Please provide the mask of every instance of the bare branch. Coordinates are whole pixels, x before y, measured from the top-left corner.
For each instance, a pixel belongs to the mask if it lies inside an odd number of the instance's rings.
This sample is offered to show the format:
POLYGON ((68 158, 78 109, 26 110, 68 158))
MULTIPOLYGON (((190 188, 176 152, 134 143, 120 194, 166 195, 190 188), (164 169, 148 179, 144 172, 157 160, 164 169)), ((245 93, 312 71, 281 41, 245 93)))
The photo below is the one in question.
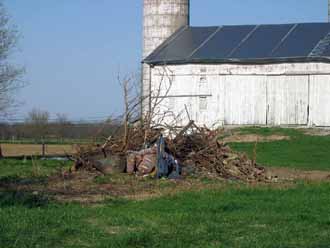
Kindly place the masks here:
POLYGON ((13 97, 16 91, 20 88, 24 86, 24 84, 21 80, 21 76, 24 74, 24 69, 15 67, 15 66, 9 64, 8 59, 11 54, 14 50, 17 44, 18 37, 18 33, 16 29, 10 24, 10 19, 2 2, 0 2, 0 116, 4 116, 11 107, 13 107, 15 102, 13 97))

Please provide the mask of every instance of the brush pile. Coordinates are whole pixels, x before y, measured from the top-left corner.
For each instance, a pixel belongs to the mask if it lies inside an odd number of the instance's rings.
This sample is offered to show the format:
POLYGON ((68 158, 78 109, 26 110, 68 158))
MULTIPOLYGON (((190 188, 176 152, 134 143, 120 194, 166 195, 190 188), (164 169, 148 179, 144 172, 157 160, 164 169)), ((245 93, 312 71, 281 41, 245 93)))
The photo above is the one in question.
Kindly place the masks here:
POLYGON ((205 127, 201 128, 196 125, 192 120, 187 126, 178 131, 174 128, 168 127, 160 129, 155 129, 147 130, 137 127, 130 128, 128 134, 128 138, 124 139, 121 137, 109 137, 104 145, 97 145, 79 149, 75 157, 75 161, 74 169, 85 168, 94 168, 106 174, 106 166, 104 166, 105 161, 109 162, 109 158, 122 158, 120 165, 121 170, 124 171, 129 151, 139 151, 148 147, 152 147, 157 141, 161 133, 165 134, 166 147, 166 151, 174 157, 182 167, 182 172, 183 176, 189 175, 218 177, 226 179, 235 179, 245 181, 261 181, 265 180, 264 169, 258 166, 255 161, 251 160, 245 155, 234 151, 226 144, 221 139, 222 130, 211 130, 205 127))

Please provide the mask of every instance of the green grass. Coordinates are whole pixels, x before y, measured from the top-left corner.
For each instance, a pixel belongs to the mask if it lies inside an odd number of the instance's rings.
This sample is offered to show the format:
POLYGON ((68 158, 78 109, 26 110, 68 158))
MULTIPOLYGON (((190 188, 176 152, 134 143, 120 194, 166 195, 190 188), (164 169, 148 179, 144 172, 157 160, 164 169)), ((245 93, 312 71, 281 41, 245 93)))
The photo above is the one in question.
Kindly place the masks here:
POLYGON ((65 161, 45 160, 26 160, 4 159, 0 159, 0 180, 12 178, 22 179, 27 178, 35 178, 46 177, 50 175, 59 169, 63 168, 67 168, 72 162, 65 161))
MULTIPOLYGON (((243 128, 239 130, 246 134, 250 133, 254 134, 265 135, 265 136, 275 134, 286 135, 290 137, 290 140, 277 141, 265 143, 259 142, 257 145, 257 162, 266 166, 283 167, 287 167, 308 170, 330 170, 330 136, 312 136, 306 135, 300 130, 285 128, 243 128)), ((233 143, 229 145, 235 150, 247 153, 252 158, 255 144, 253 143, 233 143)))
POLYGON ((291 128, 271 127, 272 128, 264 127, 241 127, 243 128, 238 128, 238 131, 242 134, 256 134, 264 136, 277 135, 286 135, 291 137, 304 136, 302 130, 291 128))
POLYGON ((77 204, 59 204, 50 202, 43 198, 28 194, 9 192, 0 192, 0 247, 97 247, 249 247, 278 248, 282 247, 299 248, 307 247, 324 248, 330 246, 330 217, 329 213, 330 203, 330 184, 309 185, 305 184, 298 184, 293 189, 248 188, 244 186, 230 186, 225 190, 207 190, 200 192, 181 193, 175 196, 136 202, 118 199, 110 199, 101 205, 93 206, 81 206, 77 204))
MULTIPOLYGON (((32 161, 0 160, 0 247, 27 247, 59 247, 63 248, 88 247, 187 247, 292 248, 330 248, 330 183, 305 183, 299 182, 283 188, 267 186, 246 186, 236 183, 229 183, 215 189, 205 189, 201 191, 180 193, 173 196, 162 197, 141 201, 136 201, 119 198, 110 198, 104 202, 93 205, 83 205, 71 203, 64 204, 53 201, 40 193, 36 194, 26 191, 15 191, 1 187, 1 183, 13 178, 34 179, 44 178, 63 166, 68 166, 69 162, 62 164, 57 161, 44 161, 38 160, 33 165, 32 161)), ((276 133, 289 135, 291 140, 258 144, 258 161, 274 166, 288 165, 296 168, 315 169, 328 169, 330 137, 317 137, 307 136, 295 129, 262 129, 252 128, 240 130, 243 132, 267 135, 276 133)), ((94 179, 96 184, 115 182, 119 178, 106 176, 94 179)), ((254 144, 231 144, 238 149, 252 153, 254 144)), ((161 187, 167 187, 167 181, 163 181, 161 187)))

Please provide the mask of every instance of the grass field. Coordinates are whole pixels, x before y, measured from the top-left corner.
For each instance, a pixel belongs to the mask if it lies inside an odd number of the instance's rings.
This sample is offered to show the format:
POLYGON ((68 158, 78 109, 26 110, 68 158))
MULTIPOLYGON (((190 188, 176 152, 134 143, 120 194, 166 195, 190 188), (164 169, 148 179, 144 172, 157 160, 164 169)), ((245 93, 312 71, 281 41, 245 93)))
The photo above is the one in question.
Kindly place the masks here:
MULTIPOLYGON (((251 133, 263 136, 278 134, 279 135, 284 135, 290 137, 290 139, 270 142, 261 142, 257 143, 257 162, 265 166, 284 167, 308 170, 330 170, 330 136, 313 136, 304 134, 304 129, 295 130, 297 129, 273 128, 243 128, 238 131, 243 134, 251 134, 251 133)), ((239 151, 245 152, 252 157, 255 143, 230 143, 232 148, 239 151)))
POLYGON ((58 170, 62 168, 68 168, 71 162, 65 161, 40 160, 22 160, 8 159, 0 160, 0 183, 9 178, 26 179, 40 177, 46 177, 52 174, 58 170))
POLYGON ((88 144, 94 142, 104 142, 104 139, 60 139, 56 139, 46 138, 45 140, 35 139, 23 139, 15 140, 17 139, 11 140, 0 140, 0 143, 3 144, 40 144, 40 145, 44 143, 52 145, 60 145, 64 144, 68 145, 77 144, 88 144))
POLYGON ((266 187, 250 188, 246 186, 228 186, 223 190, 205 190, 197 192, 180 193, 174 196, 140 201, 125 200, 118 198, 110 199, 96 205, 62 204, 50 201, 45 197, 22 192, 0 192, 0 247, 142 247, 249 247, 276 248, 280 247, 315 248, 330 247, 330 218, 329 214, 330 202, 329 196, 330 184, 298 184, 291 188, 285 189, 274 189, 266 187))
MULTIPOLYGON (((62 182, 59 193, 48 189, 48 177, 70 166, 69 162, 38 160, 0 160, 0 247, 71 247, 212 247, 313 248, 330 248, 330 181, 309 183, 300 181, 266 184, 247 185, 239 182, 227 182, 211 179, 189 179, 176 183, 166 180, 141 179, 125 175, 111 176, 98 176, 88 181, 83 181, 79 178, 69 183, 62 182), (67 197, 74 197, 76 193, 79 200, 82 195, 95 196, 101 188, 107 192, 106 197, 96 203, 91 202, 77 203, 55 200, 54 195, 60 193, 67 197), (133 198, 124 196, 130 194, 133 188, 143 197, 133 198), (68 194, 75 186, 78 190, 72 195, 68 194), (149 192, 147 198, 143 192, 149 192), (37 190, 30 186, 37 185, 37 190), (84 189, 79 184, 84 184, 84 189)), ((317 137, 305 135, 300 130, 284 129, 245 128, 238 131, 244 134, 272 135, 276 134, 289 136, 291 140, 286 140, 258 143, 258 161, 271 166, 288 166, 292 168, 330 170, 328 163, 330 155, 326 151, 330 144, 328 136, 317 137)), ((252 157, 254 143, 234 143, 230 145, 242 151, 248 151, 252 157)))
MULTIPOLYGON (((5 157, 22 156, 38 156, 42 155, 42 145, 38 144, 3 144, 1 146, 2 148, 2 152, 5 157)), ((57 145, 45 145, 45 155, 59 155, 72 154, 74 151, 74 146, 72 145, 63 144, 59 144, 57 145)))

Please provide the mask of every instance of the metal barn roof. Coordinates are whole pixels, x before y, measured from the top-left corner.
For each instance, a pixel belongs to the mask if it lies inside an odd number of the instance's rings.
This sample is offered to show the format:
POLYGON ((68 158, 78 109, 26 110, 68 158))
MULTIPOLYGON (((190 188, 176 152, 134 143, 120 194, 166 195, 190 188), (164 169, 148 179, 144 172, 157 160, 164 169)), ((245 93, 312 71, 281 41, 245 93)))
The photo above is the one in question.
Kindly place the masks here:
POLYGON ((222 26, 218 27, 183 27, 170 37, 142 62, 155 65, 160 64, 210 63, 268 63, 318 61, 330 62, 330 23, 304 23, 302 24, 255 25, 222 26))

